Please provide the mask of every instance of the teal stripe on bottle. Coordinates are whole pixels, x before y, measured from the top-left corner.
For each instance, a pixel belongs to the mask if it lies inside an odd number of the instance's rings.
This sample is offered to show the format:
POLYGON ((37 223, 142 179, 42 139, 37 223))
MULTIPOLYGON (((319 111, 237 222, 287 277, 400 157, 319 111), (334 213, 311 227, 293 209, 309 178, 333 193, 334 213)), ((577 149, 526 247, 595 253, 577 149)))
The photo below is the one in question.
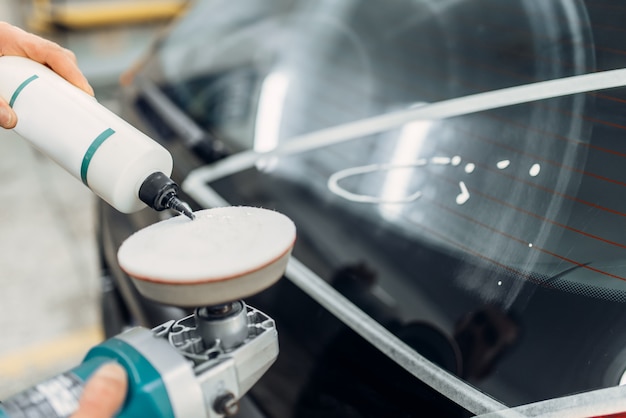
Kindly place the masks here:
POLYGON ((38 75, 33 75, 21 83, 15 91, 12 96, 9 102, 10 107, 12 108, 17 98, 23 89, 30 83, 40 77, 36 76, 38 75))
POLYGON ((102 144, 108 138, 116 132, 112 129, 108 128, 96 137, 89 147, 84 156, 82 161, 80 175, 83 183, 88 186, 87 175, 90 163, 97 150, 102 144))

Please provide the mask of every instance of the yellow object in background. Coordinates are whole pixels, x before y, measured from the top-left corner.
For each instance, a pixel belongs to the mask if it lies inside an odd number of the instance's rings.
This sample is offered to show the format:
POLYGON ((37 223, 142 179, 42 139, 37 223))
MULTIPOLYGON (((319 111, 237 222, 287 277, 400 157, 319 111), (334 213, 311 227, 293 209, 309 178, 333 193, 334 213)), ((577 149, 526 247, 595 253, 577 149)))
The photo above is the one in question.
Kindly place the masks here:
POLYGON ((155 0, 93 1, 55 3, 48 0, 33 0, 33 10, 27 22, 30 30, 38 32, 50 31, 55 29, 82 30, 106 26, 139 24, 172 19, 186 10, 189 0, 155 0))
POLYGON ((49 369, 67 361, 78 362, 82 359, 89 349, 103 341, 104 335, 99 326, 91 327, 71 332, 54 339, 28 347, 23 348, 14 352, 4 353, 0 358, 0 374, 3 378, 16 379, 22 377, 26 374, 36 371, 41 371, 49 369))

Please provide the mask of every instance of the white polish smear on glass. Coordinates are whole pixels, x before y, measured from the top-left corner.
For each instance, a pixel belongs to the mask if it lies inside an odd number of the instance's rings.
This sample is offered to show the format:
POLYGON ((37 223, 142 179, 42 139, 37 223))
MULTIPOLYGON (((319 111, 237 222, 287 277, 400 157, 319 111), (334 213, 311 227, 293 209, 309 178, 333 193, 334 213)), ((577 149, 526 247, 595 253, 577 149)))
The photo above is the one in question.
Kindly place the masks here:
POLYGON ((364 166, 352 167, 336 172, 329 177, 327 184, 329 191, 349 201, 361 203, 373 203, 377 204, 386 203, 408 203, 416 200, 423 194, 419 190, 404 196, 396 196, 389 198, 382 196, 373 196, 351 192, 343 188, 339 183, 342 180, 350 177, 372 173, 407 168, 423 167, 428 164, 426 160, 417 160, 413 162, 405 164, 373 164, 364 166))
POLYGON ((506 169, 510 164, 510 160, 504 160, 497 162, 496 166, 498 167, 496 168, 503 170, 501 169, 506 169))
POLYGON ((473 163, 469 163, 465 166, 464 170, 467 174, 471 174, 475 169, 475 164, 473 163))
POLYGON ((431 162, 432 164, 443 165, 447 165, 451 163, 451 159, 448 157, 443 157, 439 156, 441 157, 435 157, 431 158, 431 162))
POLYGON ((541 166, 538 164, 533 164, 530 169, 529 171, 529 175, 533 177, 535 177, 539 174, 541 170, 541 166))
POLYGON ((456 198, 456 202, 458 205, 462 205, 466 203, 469 199, 470 195, 466 186, 464 182, 462 181, 458 183, 461 190, 461 192, 456 198))

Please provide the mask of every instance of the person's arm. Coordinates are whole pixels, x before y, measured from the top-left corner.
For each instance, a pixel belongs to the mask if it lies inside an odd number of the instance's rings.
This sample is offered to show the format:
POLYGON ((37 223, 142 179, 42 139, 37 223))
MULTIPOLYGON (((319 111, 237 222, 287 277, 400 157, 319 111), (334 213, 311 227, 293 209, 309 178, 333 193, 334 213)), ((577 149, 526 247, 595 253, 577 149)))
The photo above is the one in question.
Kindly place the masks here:
MULTIPOLYGON (((95 94, 93 90, 79 68, 74 53, 49 40, 43 38, 4 22, 0 22, 0 56, 20 56, 29 58, 47 66, 70 82, 91 95, 95 94)), ((10 129, 16 126, 17 117, 6 101, 0 99, 0 127, 10 129)))
POLYGON ((79 402, 79 408, 70 418, 111 418, 119 411, 124 402, 128 384, 125 370, 118 363, 108 363, 98 369, 87 382, 79 402))

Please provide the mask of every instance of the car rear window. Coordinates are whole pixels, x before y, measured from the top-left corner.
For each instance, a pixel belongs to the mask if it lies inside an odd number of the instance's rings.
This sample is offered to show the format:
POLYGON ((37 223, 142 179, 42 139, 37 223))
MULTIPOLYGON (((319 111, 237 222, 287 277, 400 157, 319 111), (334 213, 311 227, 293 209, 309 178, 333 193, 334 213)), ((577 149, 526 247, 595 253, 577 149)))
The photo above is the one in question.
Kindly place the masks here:
POLYGON ((497 399, 511 406, 618 384, 626 368, 626 334, 622 329, 626 296, 626 163, 626 90, 622 88, 571 94, 442 119, 412 121, 394 128, 283 155, 277 151, 309 133, 391 112, 418 109, 441 101, 522 85, 626 67, 626 30, 622 28, 626 9, 619 1, 497 0, 451 1, 393 0, 382 5, 377 2, 274 1, 259 5, 254 2, 208 2, 183 22, 161 44, 159 84, 167 95, 199 124, 233 145, 258 152, 256 163, 211 185, 231 203, 264 205, 282 211, 294 219, 307 248, 294 253, 325 280, 384 325, 390 316, 409 324, 425 320, 442 331, 461 354, 458 375, 497 399))

